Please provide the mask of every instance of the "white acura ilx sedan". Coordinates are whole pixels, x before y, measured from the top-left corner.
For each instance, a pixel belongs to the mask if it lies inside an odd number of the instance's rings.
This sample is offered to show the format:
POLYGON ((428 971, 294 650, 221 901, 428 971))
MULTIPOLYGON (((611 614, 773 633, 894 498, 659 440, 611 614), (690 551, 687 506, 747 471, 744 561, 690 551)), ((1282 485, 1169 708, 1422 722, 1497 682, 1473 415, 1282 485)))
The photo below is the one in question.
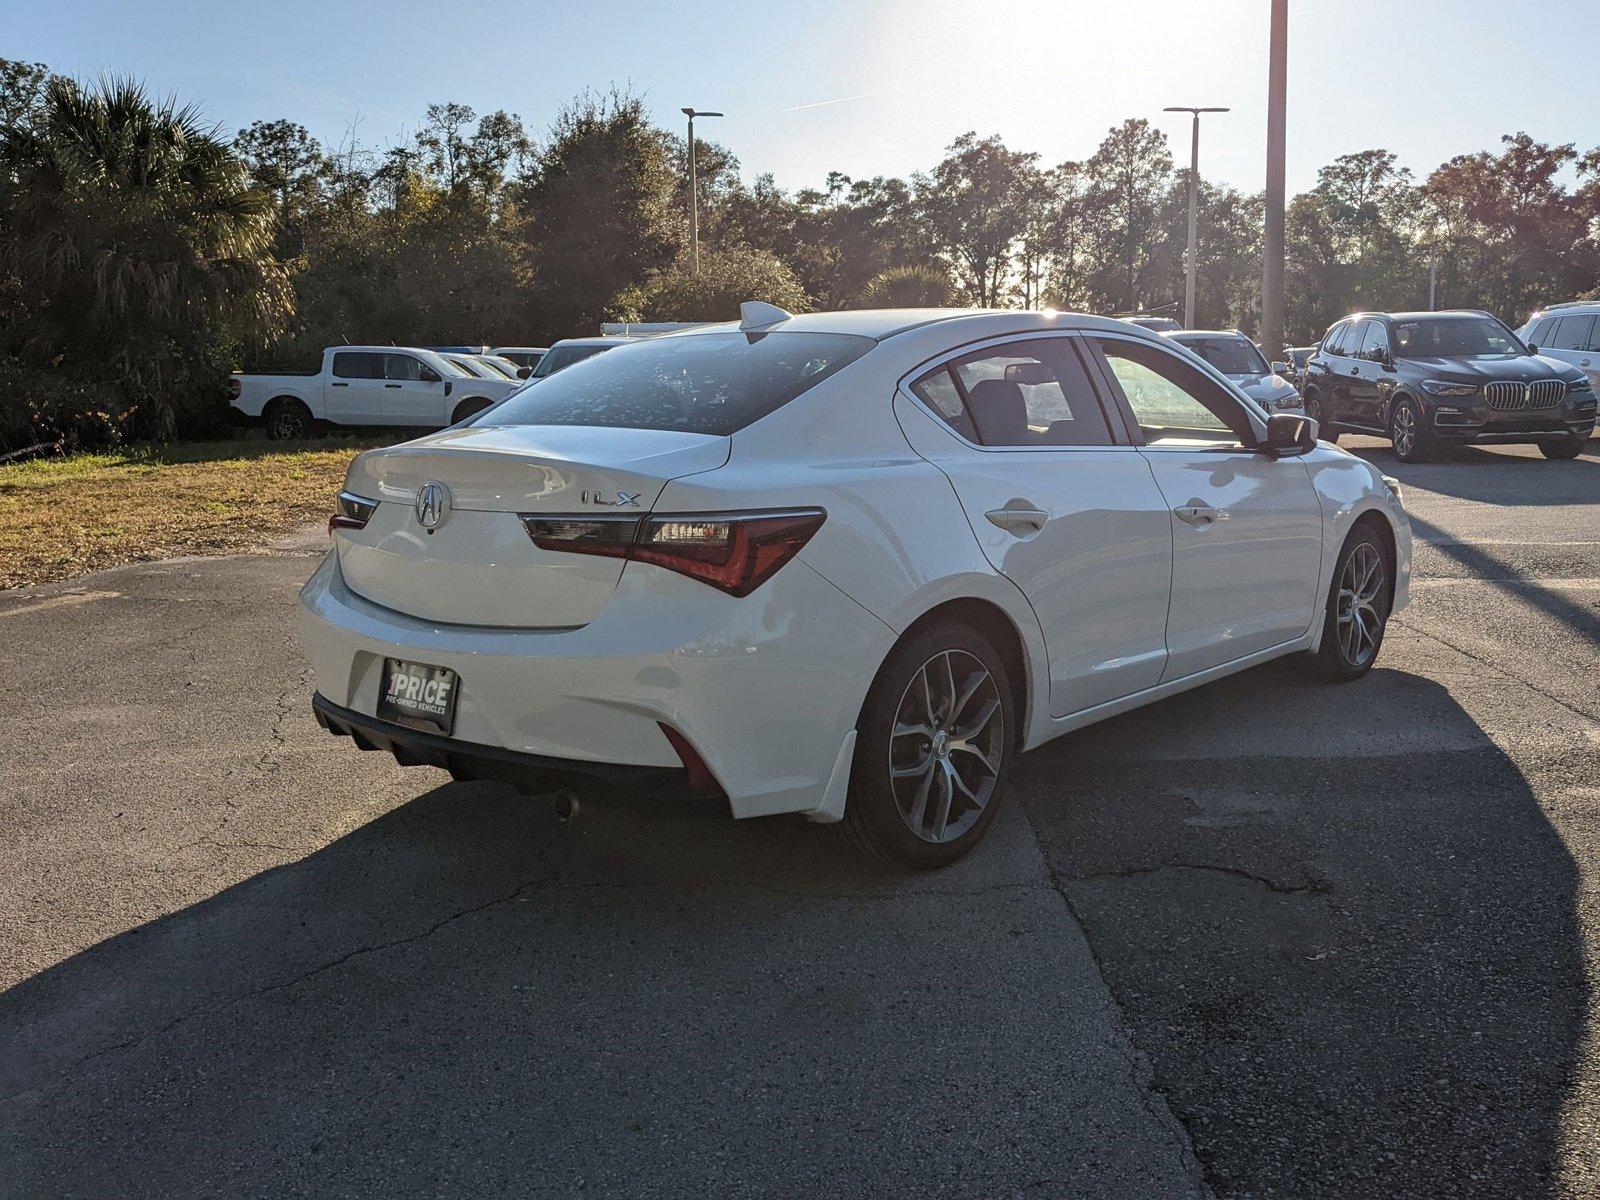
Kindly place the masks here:
POLYGON ((1397 487, 1364 461, 1315 439, 1315 423, 1299 414, 1266 414, 1206 362, 1160 335, 1120 321, 1063 313, 948 310, 866 311, 796 316, 750 303, 742 321, 639 341, 570 367, 454 428, 356 458, 330 524, 335 546, 301 593, 303 638, 317 675, 316 714, 330 731, 463 779, 498 779, 533 787, 589 781, 642 796, 722 795, 735 818, 794 812, 842 827, 859 847, 910 867, 942 866, 970 850, 994 819, 1016 754, 1087 724, 1283 655, 1297 654, 1328 679, 1355 680, 1373 665, 1390 614, 1407 602, 1412 542, 1397 487))

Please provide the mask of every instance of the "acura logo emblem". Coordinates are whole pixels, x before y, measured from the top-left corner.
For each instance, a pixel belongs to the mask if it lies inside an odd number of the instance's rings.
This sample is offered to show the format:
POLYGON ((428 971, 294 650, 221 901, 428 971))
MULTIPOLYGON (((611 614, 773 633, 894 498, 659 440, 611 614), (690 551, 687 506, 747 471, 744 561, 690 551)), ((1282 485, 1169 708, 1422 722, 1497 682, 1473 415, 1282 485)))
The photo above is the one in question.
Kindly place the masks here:
POLYGON ((431 532, 440 525, 449 509, 451 501, 450 492, 444 484, 436 481, 429 481, 418 490, 414 507, 416 517, 420 525, 431 532))

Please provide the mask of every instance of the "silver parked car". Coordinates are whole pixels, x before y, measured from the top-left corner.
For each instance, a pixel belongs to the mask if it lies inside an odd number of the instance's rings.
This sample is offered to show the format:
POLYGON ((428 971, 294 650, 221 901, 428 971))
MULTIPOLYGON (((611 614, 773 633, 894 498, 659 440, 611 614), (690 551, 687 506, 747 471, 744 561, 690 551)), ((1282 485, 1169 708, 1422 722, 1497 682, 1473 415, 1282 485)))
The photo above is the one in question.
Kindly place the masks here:
POLYGON ((1164 333, 1165 337, 1186 347, 1226 376, 1268 412, 1297 409, 1301 407, 1301 398, 1295 385, 1269 365, 1261 351, 1249 337, 1237 330, 1219 331, 1182 330, 1164 333))

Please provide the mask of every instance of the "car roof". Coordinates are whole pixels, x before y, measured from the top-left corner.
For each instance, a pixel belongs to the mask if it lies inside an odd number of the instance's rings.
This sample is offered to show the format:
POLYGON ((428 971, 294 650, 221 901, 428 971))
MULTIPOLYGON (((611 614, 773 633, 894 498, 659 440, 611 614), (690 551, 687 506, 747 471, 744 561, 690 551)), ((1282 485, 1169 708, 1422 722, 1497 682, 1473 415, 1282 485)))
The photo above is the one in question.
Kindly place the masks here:
POLYGON ((619 345, 637 341, 642 339, 630 336, 612 335, 604 336, 578 337, 563 339, 551 344, 550 350, 556 347, 600 345, 604 346, 619 345))
MULTIPOLYGON (((995 333, 1056 328, 1093 329, 1109 332, 1134 333, 1149 339, 1159 336, 1156 332, 1124 320, 1065 311, 961 308, 915 308, 907 309, 869 309, 797 314, 750 332, 782 331, 850 334, 882 340, 934 325, 960 325, 962 334, 976 338, 987 335, 991 326, 995 333)), ((664 338, 687 337, 709 332, 738 332, 741 326, 732 321, 662 334, 664 338)))
POLYGON ((493 348, 490 353, 495 354, 516 353, 546 353, 549 347, 537 346, 521 346, 507 345, 493 348))
POLYGON ((1241 330, 1192 330, 1177 330, 1161 331, 1163 335, 1174 340, 1182 340, 1186 338, 1213 338, 1226 337, 1250 340, 1241 330))

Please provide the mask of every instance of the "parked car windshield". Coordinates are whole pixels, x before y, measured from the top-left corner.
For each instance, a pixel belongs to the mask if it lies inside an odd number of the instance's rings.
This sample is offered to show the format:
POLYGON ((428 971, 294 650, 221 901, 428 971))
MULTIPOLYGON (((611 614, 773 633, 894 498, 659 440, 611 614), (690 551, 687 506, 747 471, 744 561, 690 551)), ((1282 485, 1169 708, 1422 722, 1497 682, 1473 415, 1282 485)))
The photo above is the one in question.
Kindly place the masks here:
POLYGON ((1270 374, 1269 365, 1255 345, 1246 337, 1183 337, 1176 339, 1225 375, 1241 376, 1270 374))
POLYGON ((626 344, 572 366, 510 396, 481 418, 484 424, 563 425, 657 429, 729 435, 772 412, 870 350, 875 340, 854 335, 788 332, 757 334, 719 332, 661 338, 626 344))
POLYGON ((1515 356, 1524 352, 1509 332, 1495 320, 1485 317, 1440 316, 1409 319, 1393 323, 1395 355, 1402 358, 1455 357, 1473 358, 1515 356))
POLYGON ((596 343, 557 346, 546 352, 539 361, 532 376, 541 379, 576 363, 628 343, 619 342, 615 345, 596 343))

